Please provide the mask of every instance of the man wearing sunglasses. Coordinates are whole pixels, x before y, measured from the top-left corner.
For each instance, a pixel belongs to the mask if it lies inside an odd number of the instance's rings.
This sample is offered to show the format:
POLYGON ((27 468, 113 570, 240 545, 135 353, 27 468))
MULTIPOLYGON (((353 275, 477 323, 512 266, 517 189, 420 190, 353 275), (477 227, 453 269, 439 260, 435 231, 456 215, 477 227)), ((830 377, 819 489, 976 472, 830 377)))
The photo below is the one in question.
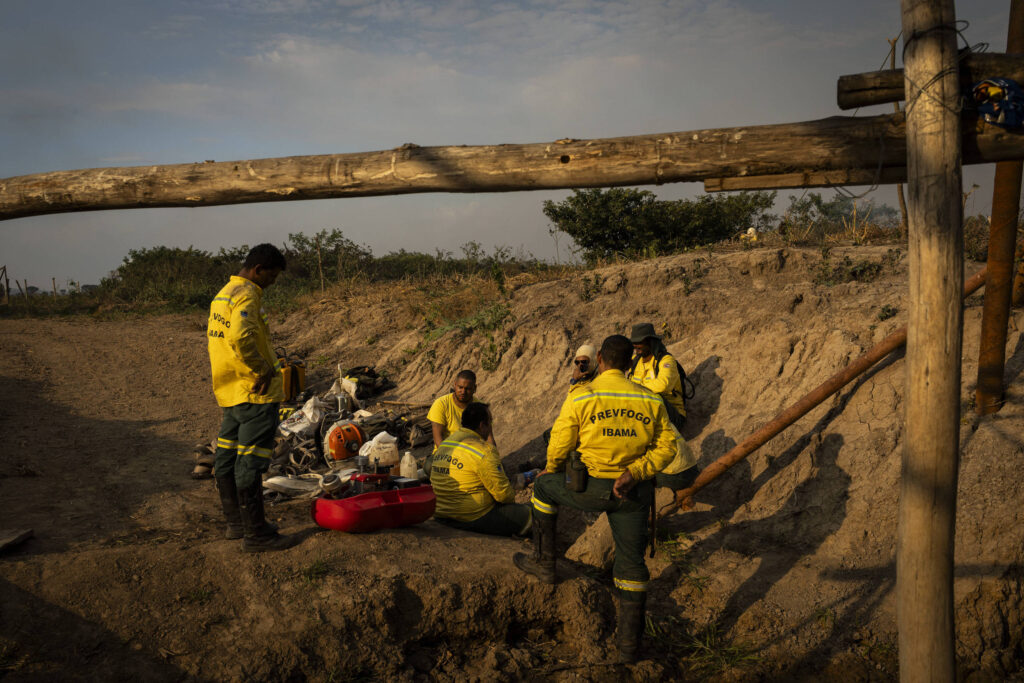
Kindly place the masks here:
POLYGON ((573 370, 570 382, 571 387, 575 387, 590 382, 597 375, 596 351, 593 345, 587 344, 583 344, 576 352, 573 362, 573 370))

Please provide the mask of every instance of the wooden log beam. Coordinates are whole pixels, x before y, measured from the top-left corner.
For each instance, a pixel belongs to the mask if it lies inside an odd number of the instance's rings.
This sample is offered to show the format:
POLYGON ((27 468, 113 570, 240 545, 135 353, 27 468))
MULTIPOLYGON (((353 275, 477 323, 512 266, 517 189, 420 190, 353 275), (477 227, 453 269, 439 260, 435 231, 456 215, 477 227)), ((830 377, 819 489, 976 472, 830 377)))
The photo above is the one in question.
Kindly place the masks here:
MULTIPOLYGON (((900 101, 905 99, 904 75, 903 69, 896 69, 839 76, 837 87, 837 104, 841 110, 848 110, 871 105, 900 101)), ((978 81, 997 76, 1006 77, 1024 84, 1024 54, 971 53, 965 56, 959 63, 959 71, 961 92, 966 92, 978 81)))
POLYGON ((897 541, 897 607, 900 680, 905 682, 952 683, 956 679, 953 586, 955 517, 959 448, 962 318, 960 295, 963 285, 961 129, 959 111, 960 85, 957 73, 956 20, 953 0, 902 0, 907 126, 909 296, 907 358, 906 423, 901 473, 897 541))
MULTIPOLYGON (((905 126, 902 114, 870 117, 836 117, 800 123, 705 130, 616 138, 486 146, 436 147, 405 146, 387 151, 204 163, 59 171, 0 179, 0 220, 53 213, 134 208, 185 207, 431 192, 492 192, 622 186, 701 181, 710 178, 801 173, 809 169, 825 171, 901 166, 905 164, 905 126)), ((969 164, 1024 158, 1024 135, 989 126, 965 128, 964 151, 969 164)))
POLYGON ((902 167, 887 167, 875 170, 863 169, 849 169, 830 171, 808 171, 787 174, 713 178, 704 181, 705 192, 757 190, 766 190, 857 185, 892 184, 906 182, 906 169, 902 167))

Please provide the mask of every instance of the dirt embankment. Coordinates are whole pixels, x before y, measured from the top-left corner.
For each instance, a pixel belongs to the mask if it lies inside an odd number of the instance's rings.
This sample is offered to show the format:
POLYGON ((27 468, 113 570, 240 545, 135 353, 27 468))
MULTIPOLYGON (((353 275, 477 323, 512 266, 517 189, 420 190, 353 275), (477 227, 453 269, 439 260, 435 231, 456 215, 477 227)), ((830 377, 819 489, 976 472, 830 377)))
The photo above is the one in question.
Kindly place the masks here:
MULTIPOLYGON (((0 321, 3 453, 0 489, 5 527, 33 527, 38 537, 0 557, 0 670, 11 679, 251 679, 442 678, 643 679, 688 677, 890 679, 895 676, 894 560, 904 366, 897 353, 699 494, 697 509, 669 518, 662 550, 649 564, 656 579, 650 602, 654 631, 639 665, 627 669, 606 665, 614 614, 606 572, 580 565, 554 590, 521 578, 509 560, 521 543, 457 533, 431 522, 413 529, 362 536, 314 532, 304 503, 273 508, 285 531, 303 533, 304 543, 284 553, 251 557, 221 538, 214 485, 187 479, 190 446, 215 434, 219 414, 210 396, 202 317, 183 316, 110 322, 0 321)), ((498 442, 510 465, 543 455, 542 436, 565 394, 571 350, 644 320, 653 322, 697 385, 686 433, 706 464, 905 321, 905 263, 890 249, 873 247, 821 253, 804 249, 680 255, 534 283, 525 275, 504 284, 508 295, 487 322, 427 335, 416 306, 389 290, 346 299, 327 298, 273 325, 281 343, 308 356, 314 377, 328 378, 335 363, 385 366, 399 385, 393 398, 428 402, 465 366, 478 370, 481 397, 494 405, 498 442)), ((971 412, 981 301, 975 296, 966 309, 956 594, 959 661, 964 674, 981 680, 1019 675, 1022 641, 1020 510, 1024 505, 1019 459, 1024 453, 1023 314, 1013 313, 1007 352, 1008 401, 999 415, 977 421, 971 412)), ((586 520, 566 519, 563 546, 571 544, 586 520)))

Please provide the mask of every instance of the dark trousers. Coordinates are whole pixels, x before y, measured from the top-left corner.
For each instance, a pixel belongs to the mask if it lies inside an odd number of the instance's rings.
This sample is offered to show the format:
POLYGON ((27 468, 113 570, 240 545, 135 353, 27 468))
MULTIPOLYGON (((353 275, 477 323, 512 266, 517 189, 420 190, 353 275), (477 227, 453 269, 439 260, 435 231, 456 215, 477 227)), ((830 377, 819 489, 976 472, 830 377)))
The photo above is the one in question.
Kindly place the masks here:
POLYGON ((441 522, 453 528, 485 534, 502 536, 525 535, 529 532, 531 524, 531 510, 528 505, 514 503, 508 504, 496 503, 493 508, 479 518, 468 522, 447 518, 436 518, 441 522))
POLYGON ((224 409, 215 455, 215 472, 217 477, 225 477, 233 473, 238 490, 248 489, 261 479, 261 475, 269 468, 278 424, 278 403, 265 404, 244 403, 224 409))
POLYGON ((579 493, 566 490, 564 473, 550 473, 539 476, 535 482, 532 502, 535 516, 557 515, 558 506, 563 505, 590 512, 607 512, 615 547, 613 574, 615 586, 619 589, 621 598, 628 601, 640 601, 645 599, 649 574, 644 558, 644 553, 648 540, 648 521, 654 490, 653 482, 649 480, 636 484, 622 500, 615 498, 612 492, 614 480, 589 477, 586 490, 579 493))

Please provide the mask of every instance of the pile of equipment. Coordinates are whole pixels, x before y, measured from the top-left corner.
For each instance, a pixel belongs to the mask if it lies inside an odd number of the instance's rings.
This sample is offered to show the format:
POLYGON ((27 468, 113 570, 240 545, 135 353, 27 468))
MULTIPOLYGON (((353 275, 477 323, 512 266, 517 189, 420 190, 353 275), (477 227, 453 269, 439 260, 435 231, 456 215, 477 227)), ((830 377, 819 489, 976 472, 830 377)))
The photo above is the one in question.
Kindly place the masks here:
MULTIPOLYGON (((265 502, 270 505, 293 500, 311 500, 311 514, 318 526, 354 533, 411 525, 427 520, 434 512, 435 496, 409 450, 399 459, 399 449, 409 449, 432 443, 432 433, 425 406, 389 402, 395 409, 368 410, 363 407, 373 396, 396 386, 367 365, 342 371, 330 389, 318 396, 305 389, 305 363, 278 349, 285 375, 286 401, 280 404, 278 429, 272 461, 263 484, 265 502)), ((207 478, 212 474, 215 442, 196 446, 196 467, 192 478, 207 478)))

